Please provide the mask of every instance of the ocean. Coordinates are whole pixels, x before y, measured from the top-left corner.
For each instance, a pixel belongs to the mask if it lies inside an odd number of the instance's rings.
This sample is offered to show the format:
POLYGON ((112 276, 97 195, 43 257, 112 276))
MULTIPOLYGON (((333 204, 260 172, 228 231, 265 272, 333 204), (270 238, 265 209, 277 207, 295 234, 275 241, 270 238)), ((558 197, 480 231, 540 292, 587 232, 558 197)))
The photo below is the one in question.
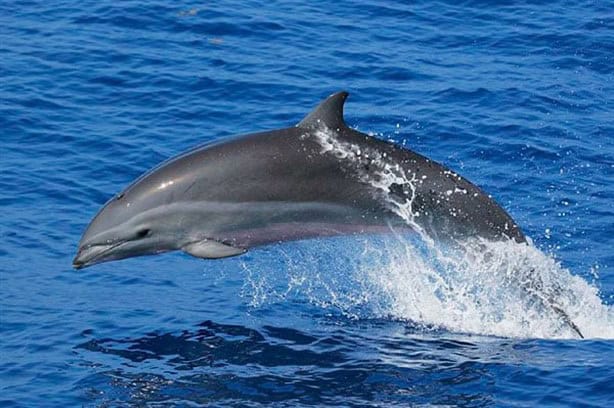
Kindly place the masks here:
POLYGON ((611 407, 614 403, 614 6, 611 1, 416 1, 272 1, 166 2, 160 1, 7 1, 0 3, 0 367, 0 407, 323 406, 568 406, 611 407), (293 126, 326 95, 347 89, 346 120, 351 127, 414 150, 450 167, 484 189, 512 215, 533 243, 520 249, 498 244, 450 262, 416 241, 382 237, 340 237, 292 242, 257 248, 240 257, 206 261, 175 253, 117 261, 77 271, 70 266, 82 232, 99 207, 147 169, 193 146, 245 133, 293 126), (553 314, 517 294, 518 279, 538 279, 544 288, 556 289, 586 339, 579 339, 553 314))

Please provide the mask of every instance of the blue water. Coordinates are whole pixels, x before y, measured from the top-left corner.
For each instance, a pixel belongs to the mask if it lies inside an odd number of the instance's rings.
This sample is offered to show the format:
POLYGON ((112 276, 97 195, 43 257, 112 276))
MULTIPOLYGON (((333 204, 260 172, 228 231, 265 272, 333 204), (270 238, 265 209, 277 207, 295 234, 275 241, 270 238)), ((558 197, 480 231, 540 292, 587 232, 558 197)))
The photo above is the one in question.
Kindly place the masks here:
MULTIPOLYGON (((0 2, 0 238, 0 406, 289 406, 312 405, 355 406, 442 405, 453 406, 612 406, 614 399, 614 60, 614 6, 610 1, 492 2, 353 2, 297 1, 261 2, 9 1, 0 2), (514 297, 512 284, 494 279, 489 259, 467 267, 452 281, 451 292, 442 297, 426 272, 395 243, 389 252, 374 244, 336 239, 292 243, 255 250, 239 258, 204 262, 179 253, 126 260, 75 271, 70 266, 81 232, 101 205, 141 173, 165 159, 195 145, 231 135, 294 125, 323 97, 342 88, 351 92, 345 114, 351 127, 396 141, 449 166, 488 191, 513 215, 539 250, 526 255, 532 270, 569 291, 574 319, 588 338, 580 340, 514 297), (485 297, 459 296, 466 286, 485 297)), ((504 264, 522 257, 508 254, 504 264)))

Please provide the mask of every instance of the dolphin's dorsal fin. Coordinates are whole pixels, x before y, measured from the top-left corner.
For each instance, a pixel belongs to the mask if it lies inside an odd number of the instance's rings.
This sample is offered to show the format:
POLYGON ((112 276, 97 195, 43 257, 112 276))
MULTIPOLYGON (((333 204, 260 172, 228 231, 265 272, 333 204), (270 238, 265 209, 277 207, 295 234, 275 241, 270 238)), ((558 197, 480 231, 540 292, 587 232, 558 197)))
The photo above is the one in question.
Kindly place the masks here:
POLYGON ((300 122, 297 125, 297 127, 306 128, 315 128, 323 126, 335 130, 345 128, 347 127, 344 121, 343 114, 343 109, 346 98, 349 94, 344 91, 340 91, 331 95, 320 103, 317 107, 300 122))

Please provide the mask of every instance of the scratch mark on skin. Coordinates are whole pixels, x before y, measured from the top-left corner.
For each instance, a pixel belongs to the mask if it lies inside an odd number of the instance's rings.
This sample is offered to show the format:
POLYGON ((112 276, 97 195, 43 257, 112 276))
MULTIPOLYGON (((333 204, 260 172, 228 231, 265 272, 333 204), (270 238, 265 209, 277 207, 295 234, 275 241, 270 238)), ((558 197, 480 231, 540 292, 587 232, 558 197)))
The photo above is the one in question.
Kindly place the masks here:
POLYGON ((195 185, 196 181, 196 180, 194 181, 188 185, 186 189, 183 192, 183 194, 185 194, 195 185))

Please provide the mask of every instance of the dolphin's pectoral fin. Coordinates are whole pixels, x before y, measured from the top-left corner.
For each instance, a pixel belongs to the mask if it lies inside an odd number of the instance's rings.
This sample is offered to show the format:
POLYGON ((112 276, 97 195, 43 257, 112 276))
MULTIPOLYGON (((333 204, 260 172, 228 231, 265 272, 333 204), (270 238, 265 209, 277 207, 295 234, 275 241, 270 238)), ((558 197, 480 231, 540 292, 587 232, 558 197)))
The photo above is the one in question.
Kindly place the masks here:
POLYGON ((185 252, 195 257, 207 259, 214 259, 230 257, 243 254, 247 251, 243 248, 239 248, 213 240, 206 239, 204 240, 195 242, 188 244, 181 248, 185 252))

